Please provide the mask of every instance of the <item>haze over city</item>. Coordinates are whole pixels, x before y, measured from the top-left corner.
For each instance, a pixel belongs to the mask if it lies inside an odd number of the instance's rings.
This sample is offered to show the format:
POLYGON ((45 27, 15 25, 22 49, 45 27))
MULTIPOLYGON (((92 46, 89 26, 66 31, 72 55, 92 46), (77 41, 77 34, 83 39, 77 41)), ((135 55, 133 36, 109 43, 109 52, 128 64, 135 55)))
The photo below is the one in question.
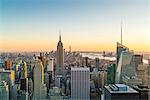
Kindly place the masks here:
POLYGON ((150 38, 149 40, 150 34, 150 4, 149 0, 88 0, 20 0, 1 0, 0 3, 0 51, 45 51, 56 50, 56 45, 59 35, 59 31, 61 31, 62 39, 65 49, 68 50, 70 45, 71 45, 73 51, 104 51, 102 50, 111 51, 116 51, 116 42, 119 41, 120 43, 121 22, 122 20, 123 44, 127 46, 135 51, 139 52, 143 51, 148 52, 150 51, 150 38))
POLYGON ((0 100, 150 100, 150 0, 0 0, 0 100))

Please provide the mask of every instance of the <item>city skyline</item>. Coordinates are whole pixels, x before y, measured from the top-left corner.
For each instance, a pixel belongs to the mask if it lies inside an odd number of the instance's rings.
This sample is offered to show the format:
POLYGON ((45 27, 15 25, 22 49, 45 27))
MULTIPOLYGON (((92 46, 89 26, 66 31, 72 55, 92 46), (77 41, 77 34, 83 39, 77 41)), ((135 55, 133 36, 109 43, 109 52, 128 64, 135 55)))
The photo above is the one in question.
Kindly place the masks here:
POLYGON ((61 30, 62 40, 64 47, 68 52, 70 44, 73 51, 105 51, 103 50, 110 51, 116 51, 115 47, 118 40, 120 43, 121 23, 122 20, 123 44, 137 52, 143 51, 146 52, 150 52, 150 40, 147 38, 150 37, 150 29, 147 28, 150 27, 150 12, 149 14, 150 6, 150 2, 147 0, 121 0, 123 1, 115 0, 108 1, 100 0, 96 0, 92 1, 88 0, 55 0, 21 0, 23 1, 15 0, 2 0, 0 3, 0 49, 1 52, 6 51, 13 51, 11 52, 20 51, 47 51, 56 50, 57 43, 59 34, 59 30, 61 30))

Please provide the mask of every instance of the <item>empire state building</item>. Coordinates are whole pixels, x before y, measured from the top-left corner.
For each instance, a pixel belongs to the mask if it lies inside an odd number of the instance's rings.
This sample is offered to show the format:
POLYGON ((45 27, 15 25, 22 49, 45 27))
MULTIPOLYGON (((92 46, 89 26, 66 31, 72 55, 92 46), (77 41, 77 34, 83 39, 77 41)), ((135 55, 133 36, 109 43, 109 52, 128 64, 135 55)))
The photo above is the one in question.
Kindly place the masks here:
POLYGON ((61 41, 61 34, 59 37, 59 41, 57 45, 57 49, 56 60, 56 75, 63 75, 64 65, 64 56, 63 43, 61 41))

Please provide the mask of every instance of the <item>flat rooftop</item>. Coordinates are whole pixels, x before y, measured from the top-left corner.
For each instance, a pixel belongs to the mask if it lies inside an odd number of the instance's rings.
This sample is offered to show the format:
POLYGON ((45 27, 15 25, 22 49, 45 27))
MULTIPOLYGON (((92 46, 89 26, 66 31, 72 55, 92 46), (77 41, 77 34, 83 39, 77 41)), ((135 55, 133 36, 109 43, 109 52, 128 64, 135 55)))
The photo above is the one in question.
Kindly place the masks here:
POLYGON ((72 66, 71 71, 89 71, 89 68, 77 67, 73 67, 72 66))
POLYGON ((108 85, 108 86, 105 86, 105 89, 107 89, 110 93, 121 93, 122 94, 122 93, 139 93, 138 91, 134 90, 134 89, 124 84, 116 84, 115 86, 118 88, 118 90, 114 90, 110 87, 115 85, 108 85), (119 88, 128 88, 124 90, 124 89, 123 90, 121 89, 119 90, 119 88), (120 86, 118 87, 118 86, 120 86))

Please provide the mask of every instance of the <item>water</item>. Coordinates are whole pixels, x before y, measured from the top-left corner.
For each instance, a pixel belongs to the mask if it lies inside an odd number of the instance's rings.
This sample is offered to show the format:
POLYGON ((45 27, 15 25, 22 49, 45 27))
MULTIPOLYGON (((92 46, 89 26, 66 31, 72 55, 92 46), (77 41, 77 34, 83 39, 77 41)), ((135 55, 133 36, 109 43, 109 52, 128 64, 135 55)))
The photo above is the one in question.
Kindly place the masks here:
POLYGON ((115 61, 116 59, 116 57, 103 57, 101 53, 80 53, 83 57, 87 57, 91 59, 93 59, 97 58, 111 61, 115 61))
MULTIPOLYGON (((103 57, 102 53, 79 53, 83 56, 81 57, 87 57, 91 59, 99 58, 100 59, 112 61, 116 61, 116 57, 103 57)), ((143 63, 146 64, 148 64, 148 60, 144 59, 143 58, 143 63)))

